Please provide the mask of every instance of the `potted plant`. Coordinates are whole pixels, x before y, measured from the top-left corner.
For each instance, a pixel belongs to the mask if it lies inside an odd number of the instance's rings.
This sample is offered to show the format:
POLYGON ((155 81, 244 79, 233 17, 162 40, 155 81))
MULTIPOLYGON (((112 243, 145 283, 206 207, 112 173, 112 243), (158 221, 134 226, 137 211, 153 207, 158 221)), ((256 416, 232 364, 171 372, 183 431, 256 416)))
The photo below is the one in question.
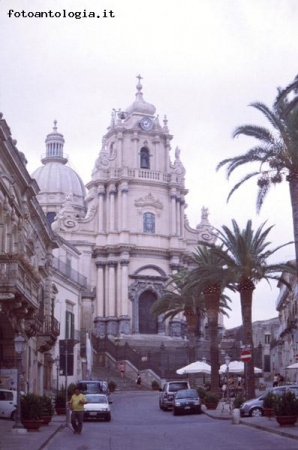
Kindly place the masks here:
POLYGON ((234 408, 239 409, 241 406, 245 401, 245 396, 244 398, 243 394, 240 394, 236 395, 236 396, 233 402, 233 404, 234 408))
POLYGON ((297 419, 298 413, 298 401, 294 393, 290 391, 286 391, 283 395, 276 395, 274 403, 274 411, 276 419, 280 426, 285 426, 294 425, 297 419))
POLYGON ((43 423, 44 425, 48 425, 52 419, 52 418, 54 411, 54 410, 51 397, 44 395, 41 397, 42 411, 42 417, 43 423))
POLYGON ((155 380, 153 380, 151 384, 152 390, 158 390, 158 391, 160 390, 160 386, 158 382, 155 380))
POLYGON ((29 431, 37 431, 42 424, 42 410, 43 412, 42 406, 41 397, 33 393, 29 393, 21 397, 21 421, 25 428, 29 431))
POLYGON ((197 392, 202 404, 206 403, 205 402, 206 391, 204 387, 200 386, 198 387, 197 388, 197 392))
POLYGON ((273 415, 274 417, 274 404, 276 399, 276 395, 271 391, 269 391, 265 396, 263 402, 263 406, 264 416, 271 418, 273 415))
POLYGON ((220 395, 218 393, 207 391, 205 395, 205 404, 207 409, 213 409, 213 410, 217 408, 220 399, 220 395))
POLYGON ((116 381, 110 380, 108 383, 108 387, 110 392, 114 392, 115 391, 117 386, 115 382, 116 381))

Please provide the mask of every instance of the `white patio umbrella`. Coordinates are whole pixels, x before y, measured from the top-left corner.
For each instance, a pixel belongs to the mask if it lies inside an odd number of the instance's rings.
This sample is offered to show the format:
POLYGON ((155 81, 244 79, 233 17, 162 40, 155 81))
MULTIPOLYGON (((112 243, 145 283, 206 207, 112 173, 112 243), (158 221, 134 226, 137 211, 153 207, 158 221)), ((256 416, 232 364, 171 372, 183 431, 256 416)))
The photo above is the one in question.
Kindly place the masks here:
MULTIPOLYGON (((234 360, 236 361, 231 361, 229 364, 229 373, 244 373, 244 363, 241 361, 240 361, 234 360)), ((222 364, 220 367, 219 372, 223 374, 224 372, 225 374, 227 370, 227 366, 226 364, 222 364)), ((256 367, 254 368, 254 372, 255 374, 259 373, 262 373, 262 370, 256 367)))
POLYGON ((205 362, 203 361, 197 361, 188 365, 177 370, 176 373, 181 375, 186 374, 196 373, 211 374, 211 366, 205 362))
POLYGON ((286 369, 298 369, 298 362, 293 364, 292 364, 286 367, 286 369))

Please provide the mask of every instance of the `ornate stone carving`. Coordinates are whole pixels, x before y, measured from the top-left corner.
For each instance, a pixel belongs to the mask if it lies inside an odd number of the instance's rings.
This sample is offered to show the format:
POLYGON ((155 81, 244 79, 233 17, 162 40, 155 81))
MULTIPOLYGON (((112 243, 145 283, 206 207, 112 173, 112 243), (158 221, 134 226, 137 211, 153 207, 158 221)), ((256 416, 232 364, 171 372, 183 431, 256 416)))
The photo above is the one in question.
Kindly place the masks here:
POLYGON ((102 147, 99 156, 96 161, 95 164, 94 168, 92 172, 92 176, 98 169, 103 168, 107 168, 110 166, 110 162, 114 160, 116 158, 117 154, 117 150, 115 147, 114 143, 111 143, 110 149, 107 148, 107 140, 104 136, 102 139, 102 147))
POLYGON ((180 159, 180 155, 181 149, 180 151, 179 147, 176 147, 175 152, 175 160, 173 164, 171 164, 171 167, 176 174, 178 175, 182 175, 184 176, 186 171, 180 159))
POLYGON ((163 205, 161 201, 154 198, 152 194, 150 192, 147 196, 136 199, 134 203, 137 208, 140 215, 143 213, 144 208, 150 207, 154 208, 157 212, 158 217, 163 209, 163 205))

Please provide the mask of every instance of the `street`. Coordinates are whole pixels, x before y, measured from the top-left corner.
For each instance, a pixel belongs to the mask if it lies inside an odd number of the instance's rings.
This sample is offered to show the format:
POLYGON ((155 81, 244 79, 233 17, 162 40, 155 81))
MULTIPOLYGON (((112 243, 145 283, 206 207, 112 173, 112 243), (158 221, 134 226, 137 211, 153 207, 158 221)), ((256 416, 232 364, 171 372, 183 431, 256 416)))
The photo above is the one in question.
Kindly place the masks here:
POLYGON ((297 450, 297 441, 279 436, 242 425, 232 425, 231 421, 213 419, 203 414, 199 415, 173 416, 172 411, 164 412, 159 409, 158 402, 159 392, 118 392, 112 395, 112 422, 84 422, 83 430, 81 435, 74 435, 70 428, 66 428, 59 432, 44 449, 49 450, 150 450, 195 450, 209 448, 214 448, 222 450, 270 450, 274 447, 289 450, 297 450))

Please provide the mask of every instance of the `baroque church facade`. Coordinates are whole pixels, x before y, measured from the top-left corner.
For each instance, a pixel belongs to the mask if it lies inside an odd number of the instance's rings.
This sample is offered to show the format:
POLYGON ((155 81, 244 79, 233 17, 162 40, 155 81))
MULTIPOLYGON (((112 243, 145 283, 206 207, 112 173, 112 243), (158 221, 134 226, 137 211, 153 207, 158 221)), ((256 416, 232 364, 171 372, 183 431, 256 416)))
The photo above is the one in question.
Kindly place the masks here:
MULTIPOLYGON (((43 165, 34 171, 31 178, 35 178, 40 188, 38 200, 52 226, 53 231, 76 248, 80 255, 75 261, 75 270, 86 277, 88 286, 82 294, 81 303, 81 328, 94 333, 99 337, 149 335, 183 337, 183 317, 176 318, 168 323, 163 323, 162 318, 156 319, 150 313, 150 309, 155 300, 161 296, 169 275, 173 274, 182 266, 187 266, 187 257, 195 248, 199 241, 214 242, 215 237, 208 219, 208 209, 202 208, 201 222, 194 228, 190 228, 185 211, 185 198, 188 192, 185 186, 185 169, 180 158, 180 150, 177 146, 171 160, 171 144, 173 137, 170 133, 166 115, 161 124, 155 106, 144 100, 140 76, 138 80, 134 102, 124 110, 113 111, 108 129, 102 140, 102 147, 95 161, 90 180, 85 187, 78 174, 69 167, 64 152, 64 136, 59 133, 55 121, 53 132, 46 137, 46 154, 42 161, 43 165)), ((71 269, 74 263, 72 256, 66 251, 58 257, 71 269)))

